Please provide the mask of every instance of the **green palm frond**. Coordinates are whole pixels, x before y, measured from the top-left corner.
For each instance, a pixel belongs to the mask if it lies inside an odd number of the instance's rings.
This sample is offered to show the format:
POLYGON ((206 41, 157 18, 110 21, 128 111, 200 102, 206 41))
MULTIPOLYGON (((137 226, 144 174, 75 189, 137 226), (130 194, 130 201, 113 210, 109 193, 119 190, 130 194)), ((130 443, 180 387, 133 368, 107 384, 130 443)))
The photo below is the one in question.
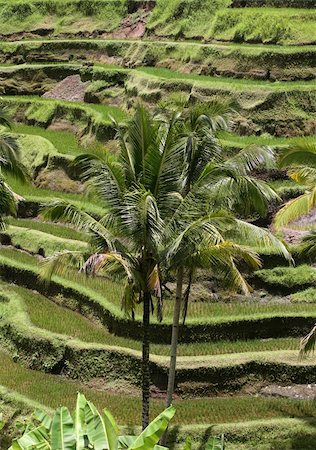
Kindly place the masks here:
POLYGON ((181 188, 185 144, 182 139, 178 139, 176 131, 176 123, 179 118, 179 114, 174 114, 168 123, 161 125, 159 129, 159 134, 158 145, 151 146, 146 155, 145 162, 145 171, 143 181, 144 186, 151 191, 156 198, 161 211, 167 214, 171 207, 175 206, 170 201, 170 195, 175 194, 180 192, 181 188))
POLYGON ((255 169, 263 167, 268 169, 275 168, 275 159, 274 152, 271 147, 265 146, 261 146, 253 144, 253 145, 248 146, 241 150, 234 156, 228 159, 226 163, 224 163, 228 166, 232 166, 239 174, 245 174, 249 173, 255 169))
POLYGON ((316 184, 316 168, 312 167, 304 166, 300 166, 294 168, 294 167, 289 169, 288 172, 289 177, 291 178, 297 183, 304 186, 312 186, 316 184))
MULTIPOLYGON (((228 209, 239 213, 246 217, 253 215, 265 216, 268 211, 269 203, 281 200, 274 190, 263 181, 251 176, 240 176, 231 172, 229 177, 227 176, 218 177, 218 181, 214 182, 209 185, 209 201, 216 207, 225 207, 228 209)), ((204 187, 208 187, 207 183, 204 187)))
POLYGON ((227 233, 230 238, 234 237, 234 241, 249 246, 249 244, 258 251, 270 250, 272 249, 282 256, 290 262, 292 262, 292 258, 289 252, 284 244, 271 232, 267 229, 262 228, 254 225, 245 221, 240 220, 236 219, 236 226, 227 233))
POLYGON ((148 111, 142 106, 137 106, 135 114, 128 125, 127 132, 127 143, 130 147, 130 151, 133 156, 135 177, 139 182, 145 174, 145 160, 147 153, 151 147, 157 145, 158 131, 158 124, 153 119, 148 111))
POLYGON ((275 217, 273 222, 276 229, 279 229, 286 226, 291 222, 308 213, 316 206, 316 187, 311 191, 309 191, 296 198, 291 200, 284 205, 278 212, 275 217))
POLYGON ((11 123, 8 115, 3 107, 0 107, 0 126, 5 126, 3 127, 11 128, 11 123))
POLYGON ((135 162, 134 156, 133 149, 127 141, 128 129, 128 124, 119 124, 112 116, 111 118, 112 122, 116 131, 116 137, 118 140, 120 147, 120 161, 123 166, 126 180, 127 184, 131 185, 132 183, 136 183, 135 162))
POLYGON ((300 253, 309 258, 313 260, 315 260, 316 256, 316 231, 311 231, 308 235, 304 236, 302 240, 302 244, 299 249, 300 253))
POLYGON ((301 340, 300 345, 300 356, 303 357, 307 354, 315 350, 316 338, 316 324, 309 333, 301 340))
POLYGON ((71 273, 73 274, 75 270, 78 272, 82 270, 85 261, 83 253, 78 251, 65 251, 56 253, 52 256, 45 258, 42 262, 40 267, 39 276, 42 280, 50 281, 53 275, 65 277, 71 273))
POLYGON ((190 109, 188 118, 192 129, 195 129, 199 127, 207 127, 214 133, 218 131, 227 130, 231 128, 232 122, 232 118, 236 113, 234 106, 231 101, 226 102, 221 99, 219 100, 215 99, 207 103, 198 103, 190 109))
POLYGON ((9 174, 13 176, 23 182, 28 181, 30 178, 26 167, 22 163, 20 159, 21 156, 20 151, 20 147, 15 137, 4 133, 0 133, 0 167, 4 172, 9 174))
POLYGON ((124 173, 122 167, 114 156, 106 152, 102 158, 92 154, 87 154, 81 155, 75 159, 73 164, 80 170, 82 181, 86 182, 89 188, 98 195, 100 199, 104 202, 106 206, 120 208, 122 197, 126 188, 124 173))
POLYGON ((41 215, 44 219, 48 219, 52 221, 57 221, 69 223, 73 225, 77 228, 86 231, 90 231, 91 227, 99 222, 95 219, 85 211, 77 206, 70 203, 64 200, 57 199, 47 204, 43 207, 41 211, 41 215))
POLYGON ((5 228, 5 223, 3 217, 5 215, 9 214, 13 214, 13 216, 16 212, 16 204, 13 193, 12 192, 7 186, 3 179, 0 178, 0 229, 2 232, 5 228))
POLYGON ((280 167, 298 166, 302 165, 309 166, 316 168, 316 142, 312 142, 308 140, 301 139, 301 140, 294 144, 286 148, 281 151, 280 160, 280 167))
POLYGON ((140 247, 144 246, 156 256, 157 250, 157 246, 160 242, 163 234, 163 222, 155 199, 150 192, 140 188, 140 189, 129 192, 125 197, 121 212, 122 224, 123 222, 126 235, 132 240, 132 246, 140 247))

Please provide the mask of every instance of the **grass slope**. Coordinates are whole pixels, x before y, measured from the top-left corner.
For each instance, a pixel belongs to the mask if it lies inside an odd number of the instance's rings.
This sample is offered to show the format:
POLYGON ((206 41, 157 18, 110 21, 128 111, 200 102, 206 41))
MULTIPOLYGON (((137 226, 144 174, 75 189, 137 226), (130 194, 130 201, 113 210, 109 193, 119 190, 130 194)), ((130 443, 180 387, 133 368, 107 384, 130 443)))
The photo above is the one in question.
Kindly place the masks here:
MULTIPOLYGON (((60 377, 31 370, 14 363, 9 356, 1 352, 0 383, 7 388, 16 391, 20 394, 49 407, 55 408, 62 404, 73 409, 77 390, 81 391, 101 409, 105 407, 109 408, 120 424, 131 425, 135 424, 135 417, 140 415, 141 400, 137 397, 115 394, 115 388, 108 387, 109 391, 100 391, 92 389, 81 383, 70 381, 60 377)), ((315 406, 314 402, 296 400, 265 398, 257 397, 255 401, 252 397, 221 398, 188 400, 177 400, 173 403, 177 409, 177 413, 174 424, 224 423, 286 417, 310 417, 315 415, 315 406)), ((160 400, 151 400, 152 417, 159 413, 164 407, 164 402, 160 400)))
MULTIPOLYGON (((287 304, 285 309, 283 304, 261 304, 251 302, 239 303, 230 302, 210 303, 198 302, 192 303, 188 313, 188 323, 194 324, 205 323, 214 323, 237 322, 240 320, 249 320, 262 319, 272 317, 310 317, 316 315, 316 305, 312 304, 302 306, 299 304, 287 304)), ((78 274, 70 272, 68 279, 57 277, 52 278, 66 286, 72 286, 78 291, 88 295, 118 316, 122 317, 122 312, 120 308, 121 302, 122 290, 124 287, 108 280, 103 280, 83 277, 78 274)), ((8 248, 2 247, 0 250, 0 262, 9 266, 14 266, 37 273, 39 269, 38 262, 36 258, 22 252, 8 248)), ((171 302, 165 305, 164 318, 165 323, 171 323, 173 306, 171 302)), ((139 320, 141 316, 141 307, 137 312, 136 316, 139 320)), ((151 322, 156 322, 154 315, 151 322)))
POLYGON ((65 251, 63 250, 85 252, 89 249, 87 243, 71 238, 67 238, 67 239, 55 236, 36 229, 24 227, 14 226, 10 225, 4 233, 10 237, 13 245, 27 251, 34 253, 38 253, 40 249, 44 250, 46 257, 51 256, 55 253, 65 251))
MULTIPOLYGON (((56 304, 58 298, 53 301, 41 295, 19 286, 9 286, 2 282, 0 286, 22 298, 26 306, 29 317, 34 326, 59 334, 67 335, 85 342, 96 343, 129 348, 140 351, 141 349, 141 342, 116 336, 108 332, 105 328, 75 312, 56 304)), ((178 351, 179 356, 189 356, 212 355, 228 354, 248 352, 252 353, 283 350, 292 350, 296 351, 298 347, 298 339, 292 338, 279 339, 255 340, 233 342, 225 341, 213 343, 206 343, 179 344, 178 351)), ((169 356, 169 346, 165 345, 151 344, 151 351, 152 355, 169 356)))

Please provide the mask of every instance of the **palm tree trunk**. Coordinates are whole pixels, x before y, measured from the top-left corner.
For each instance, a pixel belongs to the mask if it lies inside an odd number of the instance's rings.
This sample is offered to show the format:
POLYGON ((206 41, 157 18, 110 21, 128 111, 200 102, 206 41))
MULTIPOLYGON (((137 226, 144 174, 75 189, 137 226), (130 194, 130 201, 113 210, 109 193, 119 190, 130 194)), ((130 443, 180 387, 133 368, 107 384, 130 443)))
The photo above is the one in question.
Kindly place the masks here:
POLYGON ((145 292, 143 300, 143 333, 142 356, 142 426, 143 430, 148 426, 149 422, 149 411, 150 389, 150 362, 149 358, 150 350, 150 335, 149 331, 150 317, 150 310, 151 296, 149 292, 145 292))
MULTIPOLYGON (((176 300, 175 302, 173 319, 172 332, 171 344, 170 355, 170 365, 169 369, 168 382, 166 403, 166 407, 169 407, 172 403, 175 385, 176 364, 177 356, 177 350, 179 331, 179 327, 181 307, 183 295, 183 266, 178 269, 177 277, 176 300)), ((161 440, 161 445, 166 445, 167 437, 167 430, 166 430, 161 440)))

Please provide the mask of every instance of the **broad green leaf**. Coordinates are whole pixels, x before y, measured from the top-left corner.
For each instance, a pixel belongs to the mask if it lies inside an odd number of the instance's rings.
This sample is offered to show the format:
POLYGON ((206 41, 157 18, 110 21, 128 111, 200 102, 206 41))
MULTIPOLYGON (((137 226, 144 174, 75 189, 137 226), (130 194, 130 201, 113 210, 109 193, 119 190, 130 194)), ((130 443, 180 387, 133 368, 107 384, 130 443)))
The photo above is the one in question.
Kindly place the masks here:
POLYGON ((205 448, 205 450, 224 450, 224 435, 221 435, 221 437, 211 437, 207 442, 205 448))
POLYGON ((86 431, 85 414, 85 408, 87 404, 87 400, 83 394, 78 393, 76 405, 75 416, 75 432, 76 446, 76 450, 80 450, 84 449, 85 445, 85 440, 84 438, 87 433, 86 431))
POLYGON ((92 402, 87 402, 84 410, 85 414, 86 429, 89 443, 93 446, 94 450, 105 450, 109 449, 107 434, 105 424, 101 416, 95 407, 92 402))
POLYGON ((46 429, 42 424, 26 433, 19 439, 13 442, 12 447, 8 450, 26 450, 30 449, 43 450, 51 450, 51 447, 49 443, 49 436, 46 429))
POLYGON ((185 446, 184 444, 183 450, 191 450, 192 448, 192 438, 189 436, 188 436, 185 441, 185 446))
POLYGON ((112 415, 108 410, 104 409, 103 412, 103 421, 105 426, 107 437, 109 450, 117 450, 118 446, 118 427, 113 416, 112 415))
POLYGON ((38 409, 33 413, 33 417, 39 422, 47 429, 45 430, 50 430, 52 423, 52 419, 45 411, 38 409))
POLYGON ((73 421, 69 412, 68 408, 62 407, 55 412, 52 423, 51 438, 52 450, 75 450, 75 434, 74 430, 73 421))
POLYGON ((137 438, 137 436, 127 435, 123 435, 118 437, 118 447, 121 449, 127 449, 132 446, 132 445, 135 441, 137 438))
POLYGON ((148 426, 137 438, 134 442, 129 448, 131 450, 152 450, 159 441, 175 413, 175 408, 172 406, 170 406, 151 422, 148 426))

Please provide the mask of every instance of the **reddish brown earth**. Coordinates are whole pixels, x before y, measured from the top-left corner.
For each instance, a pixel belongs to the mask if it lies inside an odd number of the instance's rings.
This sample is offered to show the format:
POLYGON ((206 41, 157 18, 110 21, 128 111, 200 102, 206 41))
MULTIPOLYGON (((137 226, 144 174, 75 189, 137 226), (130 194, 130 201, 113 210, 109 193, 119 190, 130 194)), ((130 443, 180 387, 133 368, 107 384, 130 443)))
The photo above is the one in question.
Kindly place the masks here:
POLYGON ((85 83, 81 81, 80 75, 72 75, 67 77, 63 80, 54 86, 54 88, 44 94, 43 97, 52 99, 72 101, 76 101, 83 102, 84 98, 85 91, 89 83, 90 82, 85 82, 85 83))

